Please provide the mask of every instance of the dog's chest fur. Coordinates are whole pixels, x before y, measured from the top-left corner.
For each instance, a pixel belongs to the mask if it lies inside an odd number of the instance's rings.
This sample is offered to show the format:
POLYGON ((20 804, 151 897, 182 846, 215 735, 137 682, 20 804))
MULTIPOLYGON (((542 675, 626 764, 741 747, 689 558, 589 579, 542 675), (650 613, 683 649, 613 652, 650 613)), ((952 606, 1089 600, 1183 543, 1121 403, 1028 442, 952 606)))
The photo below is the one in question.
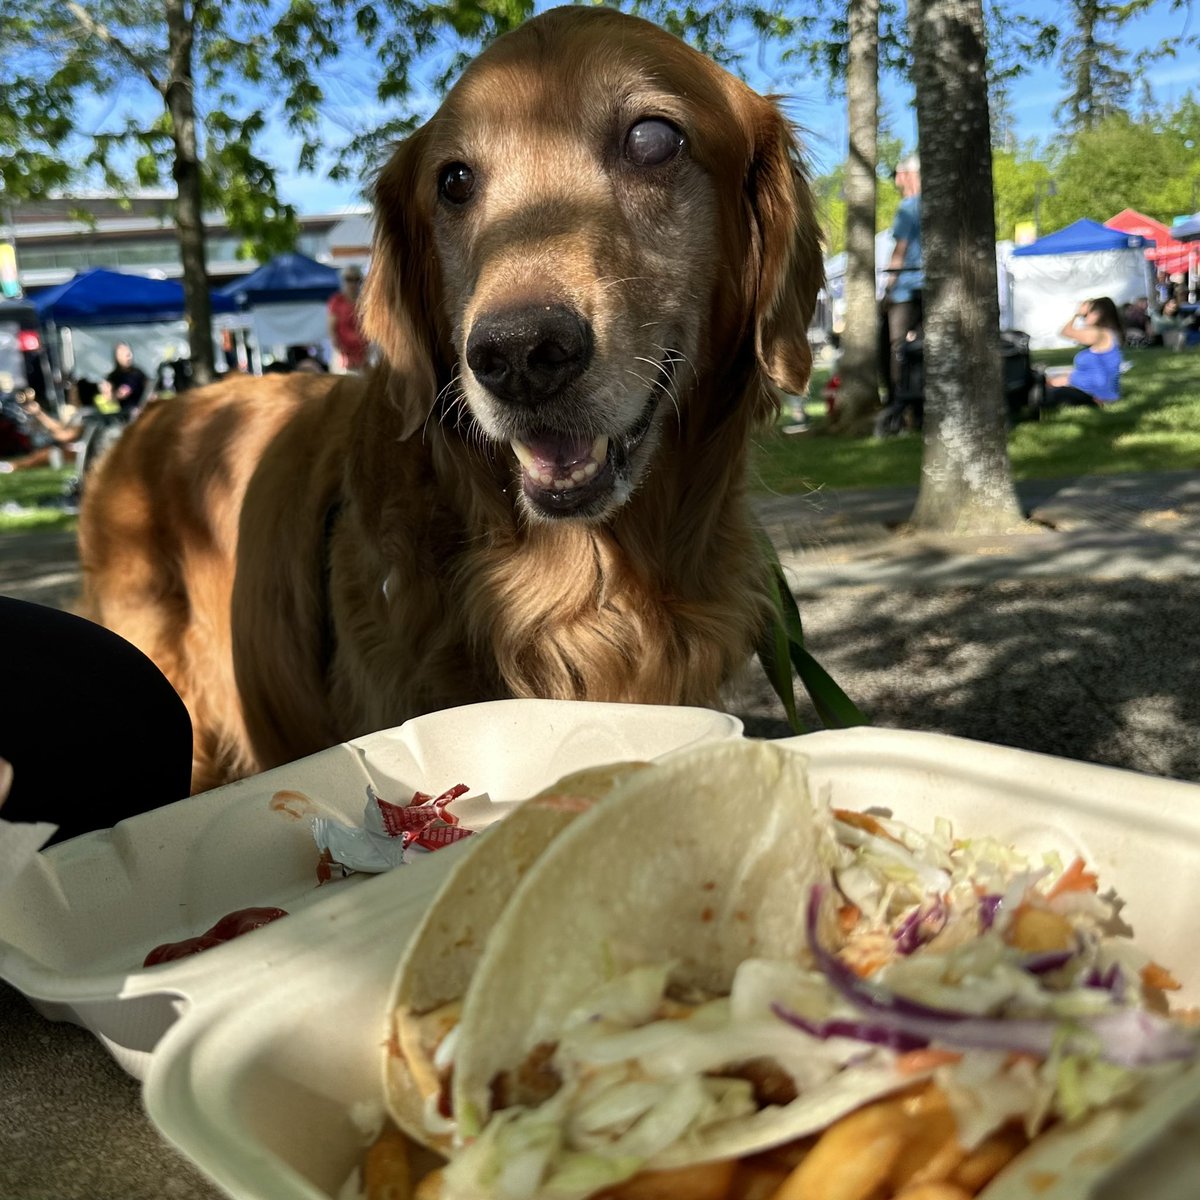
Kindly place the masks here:
POLYGON ((751 536, 732 519, 716 535, 746 561, 714 587, 681 588, 671 559, 697 555, 684 530, 664 528, 656 534, 622 537, 622 530, 569 523, 524 525, 509 520, 470 533, 453 510, 431 504, 423 521, 402 521, 381 541, 387 554, 367 564, 349 548, 369 544, 348 530, 334 559, 334 621, 339 634, 332 671, 332 709, 357 729, 393 725, 422 712, 488 698, 528 697, 619 702, 707 704, 716 701, 720 685, 751 651, 765 610, 752 582, 762 579, 751 536))

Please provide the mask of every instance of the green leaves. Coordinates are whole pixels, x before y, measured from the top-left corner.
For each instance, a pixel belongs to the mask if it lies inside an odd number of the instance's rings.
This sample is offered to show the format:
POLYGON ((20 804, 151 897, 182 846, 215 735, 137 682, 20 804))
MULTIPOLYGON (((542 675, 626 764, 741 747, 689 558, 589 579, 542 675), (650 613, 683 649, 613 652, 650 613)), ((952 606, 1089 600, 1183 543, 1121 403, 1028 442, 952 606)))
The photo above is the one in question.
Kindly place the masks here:
POLYGON ((254 110, 239 119, 223 111, 209 113, 206 122, 207 134, 205 192, 208 202, 224 210, 231 229, 243 238, 238 257, 268 259, 276 253, 294 248, 299 229, 296 211, 278 195, 274 165, 254 151, 255 144, 262 139, 268 125, 263 110, 254 110))
POLYGON ((808 731, 799 716, 794 687, 794 675, 799 677, 823 726, 827 728, 844 728, 871 723, 807 649, 799 610, 774 547, 765 531, 757 526, 756 536, 768 566, 768 585, 771 591, 773 618, 764 632, 757 650, 760 663, 783 706, 789 725, 796 734, 808 731))

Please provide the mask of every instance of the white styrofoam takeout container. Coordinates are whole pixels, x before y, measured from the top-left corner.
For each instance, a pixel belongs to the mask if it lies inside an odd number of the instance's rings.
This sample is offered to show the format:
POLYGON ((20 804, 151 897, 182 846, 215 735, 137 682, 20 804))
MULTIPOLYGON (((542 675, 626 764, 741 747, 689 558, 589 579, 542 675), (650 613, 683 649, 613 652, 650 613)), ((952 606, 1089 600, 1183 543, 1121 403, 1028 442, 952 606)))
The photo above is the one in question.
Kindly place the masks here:
MULTIPOLYGON (((166 1035, 152 1057, 145 1085, 146 1109, 160 1130, 230 1195, 244 1200, 325 1200, 347 1194, 373 1123, 381 1118, 386 999, 400 952, 455 853, 454 847, 261 931, 228 951, 237 968, 226 991, 204 995, 166 1035)), ((933 734, 859 729, 815 734, 782 742, 808 754, 813 782, 835 807, 885 806, 921 829, 947 816, 960 834, 989 833, 1030 850, 1082 854, 1122 896, 1138 942, 1183 981, 1182 1003, 1200 1000, 1200 956, 1195 953, 1194 897, 1200 892, 1200 789, 1191 785, 933 734)), ((1078 1131, 1057 1130, 1043 1138, 986 1190, 987 1200, 1190 1200, 1200 1176, 1200 1071, 1190 1071, 1138 1113, 1105 1113, 1078 1131), (1137 1167, 1137 1188, 1121 1173, 1137 1167)))
POLYGON ((83 835, 43 851, 0 896, 0 977, 27 995, 47 1016, 76 1022, 94 1031, 125 1069, 140 1078, 160 1037, 194 1001, 254 978, 254 990, 276 980, 273 946, 285 946, 289 957, 330 920, 354 924, 360 893, 382 883, 403 907, 423 904, 445 849, 398 869, 393 880, 357 875, 318 888, 310 817, 320 815, 360 825, 369 783, 384 800, 406 804, 416 789, 436 794, 460 782, 470 786, 465 823, 483 825, 569 771, 606 762, 650 758, 701 741, 741 736, 742 723, 728 714, 697 708, 510 700, 436 712, 248 779, 123 821, 112 829, 83 835), (201 933, 233 909, 270 905, 290 912, 280 935, 273 926, 192 957, 143 970, 143 956, 156 945, 201 933), (308 909, 330 911, 311 922, 312 934, 288 928, 308 909), (469 803, 478 793, 487 793, 492 805, 469 803))

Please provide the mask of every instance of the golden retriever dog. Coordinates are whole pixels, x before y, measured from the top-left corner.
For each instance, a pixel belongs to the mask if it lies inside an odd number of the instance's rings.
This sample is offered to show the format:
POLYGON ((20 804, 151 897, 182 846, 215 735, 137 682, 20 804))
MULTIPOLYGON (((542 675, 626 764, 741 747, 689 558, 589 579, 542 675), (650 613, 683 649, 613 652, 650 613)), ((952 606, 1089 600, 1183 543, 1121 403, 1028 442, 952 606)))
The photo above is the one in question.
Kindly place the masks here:
POLYGON ((536 697, 672 704, 716 704, 721 683, 748 660, 769 616, 768 584, 745 497, 751 429, 776 411, 777 391, 803 392, 812 365, 806 330, 822 275, 817 229, 790 127, 778 108, 676 38, 645 22, 601 7, 552 9, 494 43, 466 71, 434 116, 396 149, 374 186, 376 231, 361 313, 382 361, 365 379, 300 376, 233 380, 150 406, 98 468, 80 516, 86 612, 146 650, 187 702, 195 728, 194 787, 197 791, 439 708, 500 697, 536 697))

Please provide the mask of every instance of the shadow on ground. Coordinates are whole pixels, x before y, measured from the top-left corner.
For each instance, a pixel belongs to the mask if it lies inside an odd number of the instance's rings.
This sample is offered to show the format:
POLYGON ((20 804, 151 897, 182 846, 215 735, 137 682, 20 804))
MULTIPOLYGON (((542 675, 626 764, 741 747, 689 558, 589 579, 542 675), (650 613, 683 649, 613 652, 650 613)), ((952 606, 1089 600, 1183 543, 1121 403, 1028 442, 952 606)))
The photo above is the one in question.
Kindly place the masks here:
MULTIPOLYGON (((835 679, 879 726, 935 731, 1188 780, 1200 780, 1200 746, 1193 732, 1200 724, 1200 699, 1196 684, 1200 662, 1200 639, 1194 615, 1200 602, 1200 579, 1065 579, 1011 580, 924 590, 865 587, 797 594, 810 648, 835 679)), ((753 669, 725 698, 753 735, 775 737, 788 733, 781 707, 761 673, 753 669)))
MULTIPOLYGON (((1200 536, 1194 526, 1179 536, 1159 537, 1129 530, 1022 536, 968 547, 961 541, 941 546, 892 539, 887 546, 864 545, 832 564, 813 551, 788 561, 809 644, 816 657, 878 726, 940 732, 1200 782, 1200 624, 1200 536)), ((79 592, 78 564, 71 534, 0 538, 0 592, 59 607, 72 608, 79 592)), ((755 666, 725 692, 725 707, 741 716, 752 736, 788 736, 782 707, 755 666)), ((819 725, 805 705, 810 728, 819 725)))

